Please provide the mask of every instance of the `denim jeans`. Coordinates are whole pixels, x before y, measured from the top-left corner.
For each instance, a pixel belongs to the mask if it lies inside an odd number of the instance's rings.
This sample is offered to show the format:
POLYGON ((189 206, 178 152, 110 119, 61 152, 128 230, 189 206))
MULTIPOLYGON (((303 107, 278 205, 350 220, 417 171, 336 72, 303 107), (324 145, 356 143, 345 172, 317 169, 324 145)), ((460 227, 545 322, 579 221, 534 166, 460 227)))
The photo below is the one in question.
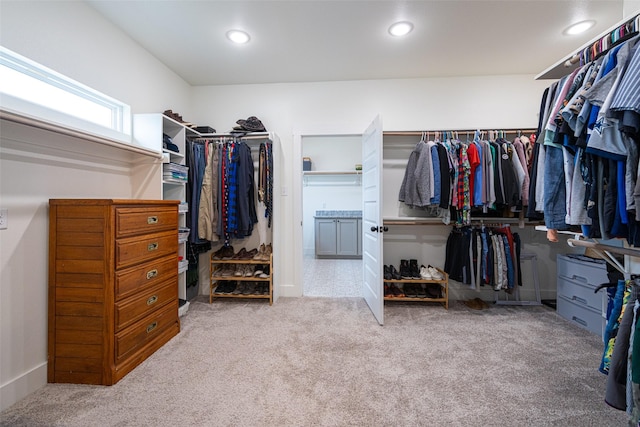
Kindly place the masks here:
POLYGON ((548 144, 545 148, 544 192, 544 217, 546 227, 550 229, 567 229, 568 227, 565 222, 566 212, 566 193, 564 167, 564 161, 562 149, 548 144))

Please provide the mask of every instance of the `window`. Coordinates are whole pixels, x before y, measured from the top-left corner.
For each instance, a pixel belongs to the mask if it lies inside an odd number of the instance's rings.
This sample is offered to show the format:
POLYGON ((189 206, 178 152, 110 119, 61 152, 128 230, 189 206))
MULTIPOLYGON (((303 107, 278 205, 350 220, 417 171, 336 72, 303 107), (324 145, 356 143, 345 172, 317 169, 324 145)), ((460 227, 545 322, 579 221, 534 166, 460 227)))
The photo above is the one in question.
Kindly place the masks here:
POLYGON ((0 45, 0 108, 7 111, 55 123, 62 126, 129 143, 131 142, 131 115, 129 106, 96 91, 5 48, 0 45))

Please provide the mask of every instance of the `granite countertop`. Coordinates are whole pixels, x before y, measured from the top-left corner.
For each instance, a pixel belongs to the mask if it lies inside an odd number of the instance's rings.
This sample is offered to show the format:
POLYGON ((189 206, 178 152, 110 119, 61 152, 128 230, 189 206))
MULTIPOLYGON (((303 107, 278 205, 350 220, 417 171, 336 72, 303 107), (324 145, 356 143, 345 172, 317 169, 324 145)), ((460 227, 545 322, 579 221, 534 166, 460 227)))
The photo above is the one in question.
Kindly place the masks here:
POLYGON ((320 210, 315 212, 314 218, 362 218, 362 210, 320 210))

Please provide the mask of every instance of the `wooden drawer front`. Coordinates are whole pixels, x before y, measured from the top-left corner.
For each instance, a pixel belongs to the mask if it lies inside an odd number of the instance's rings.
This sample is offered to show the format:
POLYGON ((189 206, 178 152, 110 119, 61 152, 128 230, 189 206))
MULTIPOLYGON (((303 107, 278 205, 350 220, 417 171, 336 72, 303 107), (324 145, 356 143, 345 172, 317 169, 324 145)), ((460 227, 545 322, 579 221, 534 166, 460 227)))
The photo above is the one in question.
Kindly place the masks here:
POLYGON ((143 234, 154 233, 160 231, 178 229, 178 217, 177 206, 173 207, 162 206, 164 207, 131 207, 127 208, 123 207, 119 207, 115 209, 116 226, 116 238, 126 237, 143 234))
POLYGON ((164 331, 168 329, 179 325, 178 312, 178 301, 176 298, 175 302, 170 303, 120 333, 116 334, 115 347, 116 364, 123 361, 137 350, 143 347, 164 331))
POLYGON ((139 294, 115 304, 115 319, 116 331, 119 331, 168 303, 174 301, 178 301, 178 295, 177 282, 174 281, 165 283, 161 286, 144 292, 140 292, 139 294))
POLYGON ((580 306, 566 299, 565 297, 559 296, 557 299, 557 313, 572 323, 590 331, 600 336, 602 336, 605 320, 600 312, 596 311, 584 306, 580 306))
POLYGON ((601 311, 603 307, 603 296, 605 291, 601 290, 598 294, 594 292, 594 288, 583 283, 571 281, 559 276, 557 283, 557 291, 558 297, 562 296, 578 305, 588 307, 597 311, 601 311))
POLYGON ((581 261, 562 256, 558 256, 557 269, 558 276, 577 282, 594 287, 596 287, 601 284, 608 282, 607 272, 605 264, 592 263, 587 261, 581 261))
POLYGON ((177 229, 174 231, 170 231, 153 235, 147 236, 122 239, 116 241, 116 269, 127 267, 132 265, 172 254, 176 256, 178 247, 177 229))
POLYGON ((160 259, 154 260, 144 264, 116 272, 115 281, 115 299, 119 300, 137 291, 151 287, 170 279, 177 280, 178 260, 173 254, 160 259))

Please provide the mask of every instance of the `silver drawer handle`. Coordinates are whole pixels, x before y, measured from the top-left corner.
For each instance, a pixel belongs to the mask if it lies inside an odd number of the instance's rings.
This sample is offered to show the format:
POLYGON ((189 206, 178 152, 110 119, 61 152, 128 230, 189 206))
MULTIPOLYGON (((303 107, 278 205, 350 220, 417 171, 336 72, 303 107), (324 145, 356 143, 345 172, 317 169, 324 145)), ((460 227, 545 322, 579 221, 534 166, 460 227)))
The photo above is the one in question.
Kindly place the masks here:
POLYGON ((147 223, 150 224, 157 224, 158 222, 158 217, 156 216, 149 216, 147 219, 147 223))
POLYGON ((154 330, 157 326, 157 322, 154 322, 147 326, 146 331, 148 333, 149 333, 154 330))
POLYGON ((149 306, 157 302, 158 298, 158 296, 156 295, 152 295, 154 296, 149 297, 147 301, 147 305, 149 306))
POLYGON ((577 296, 573 296, 572 299, 573 300, 579 302, 579 303, 587 305, 587 300, 583 298, 577 296))
POLYGON ((147 272, 146 275, 147 280, 151 279, 157 276, 158 274, 158 270, 156 269, 154 269, 147 272))
POLYGON ((158 242, 153 242, 155 243, 150 243, 148 246, 148 250, 149 252, 157 250, 159 246, 158 242))
POLYGON ((586 283, 587 282, 589 281, 585 278, 581 276, 573 275, 572 278, 574 280, 578 280, 586 283))
POLYGON ((572 320, 586 327, 587 326, 588 326, 587 322, 575 316, 572 316, 572 320))

